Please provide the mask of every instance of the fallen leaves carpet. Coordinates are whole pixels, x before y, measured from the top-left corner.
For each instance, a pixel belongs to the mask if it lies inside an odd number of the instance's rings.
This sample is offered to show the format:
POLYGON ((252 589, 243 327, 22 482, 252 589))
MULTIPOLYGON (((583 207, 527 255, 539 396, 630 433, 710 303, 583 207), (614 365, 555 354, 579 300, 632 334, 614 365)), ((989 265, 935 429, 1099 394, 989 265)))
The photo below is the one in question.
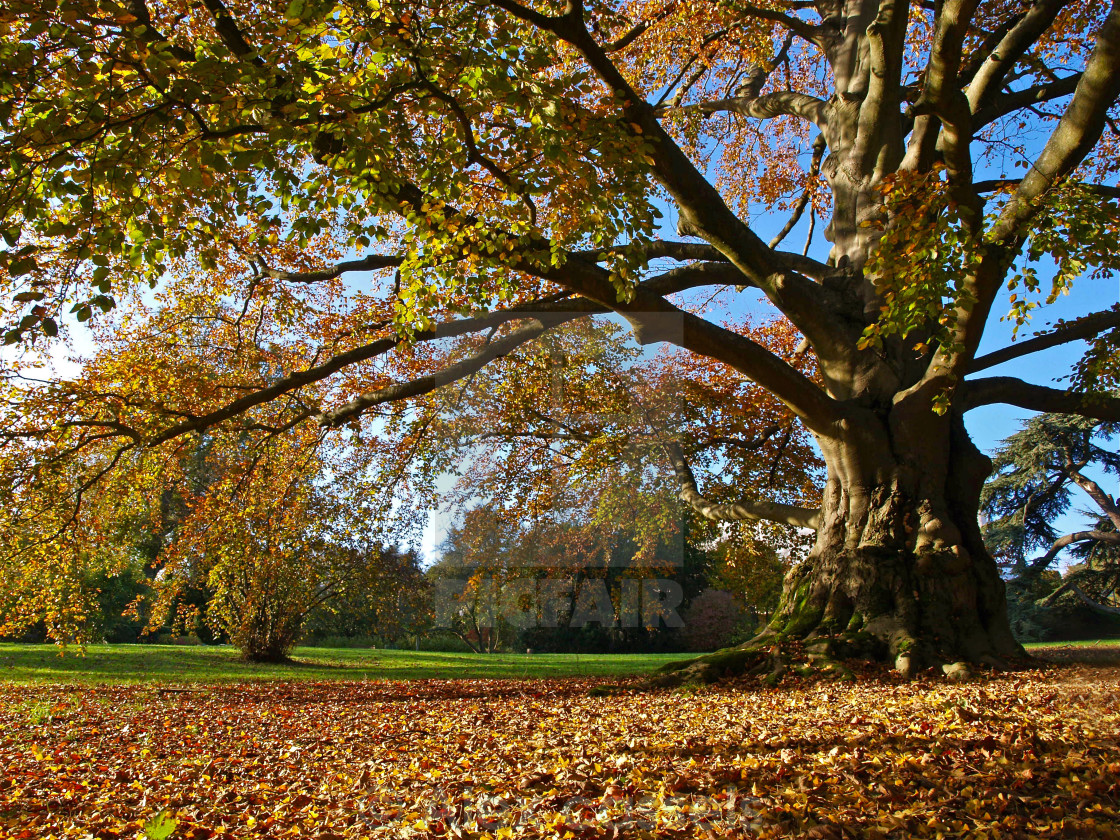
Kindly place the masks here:
POLYGON ((810 682, 768 689, 745 683, 695 691, 625 691, 602 697, 587 696, 594 680, 275 683, 183 688, 0 685, 0 836, 5 838, 222 837, 395 838, 1030 837, 1120 837, 1120 668, 1067 666, 950 684, 940 681, 902 682, 883 673, 850 683, 810 682))

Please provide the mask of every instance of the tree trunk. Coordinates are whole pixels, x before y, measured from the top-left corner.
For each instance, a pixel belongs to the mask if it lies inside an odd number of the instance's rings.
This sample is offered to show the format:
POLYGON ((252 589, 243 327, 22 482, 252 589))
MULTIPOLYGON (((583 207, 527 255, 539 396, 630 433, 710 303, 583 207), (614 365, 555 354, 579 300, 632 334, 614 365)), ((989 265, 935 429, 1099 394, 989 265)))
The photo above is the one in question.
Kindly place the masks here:
POLYGON ((974 446, 958 416, 936 415, 925 398, 898 399, 889 411, 857 410, 834 437, 818 437, 828 470, 816 542, 808 558, 787 574, 780 604, 764 633, 740 647, 665 666, 653 682, 671 684, 749 672, 776 681, 790 666, 851 676, 839 659, 854 658, 887 661, 906 675, 923 668, 939 668, 952 678, 968 675, 970 664, 1004 667, 1027 656, 1010 631, 1003 583, 994 560, 983 545, 978 520, 980 490, 990 470, 990 460, 974 446))
POLYGON ((828 470, 817 539, 810 556, 787 575, 780 607, 761 639, 796 638, 831 656, 856 655, 892 661, 901 671, 962 662, 1000 665, 1025 654, 1010 632, 1003 586, 995 563, 982 544, 977 518, 980 490, 991 462, 973 445, 959 419, 910 408, 910 404, 924 401, 903 399, 883 415, 870 411, 847 423, 835 438, 819 438, 828 470))

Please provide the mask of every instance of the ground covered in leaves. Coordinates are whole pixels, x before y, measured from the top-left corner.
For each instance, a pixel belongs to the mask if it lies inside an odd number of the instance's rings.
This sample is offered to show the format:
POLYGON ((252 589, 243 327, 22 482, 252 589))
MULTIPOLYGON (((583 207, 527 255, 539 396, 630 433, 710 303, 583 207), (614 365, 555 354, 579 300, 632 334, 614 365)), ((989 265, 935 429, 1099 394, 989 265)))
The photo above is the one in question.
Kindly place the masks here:
POLYGON ((696 690, 625 691, 589 697, 596 680, 271 683, 190 687, 182 690, 149 686, 0 686, 0 836, 7 838, 100 837, 538 838, 883 837, 1120 837, 1120 667, 1071 665, 952 684, 937 680, 903 682, 887 674, 865 675, 856 683, 804 682, 767 689, 748 682, 696 690))

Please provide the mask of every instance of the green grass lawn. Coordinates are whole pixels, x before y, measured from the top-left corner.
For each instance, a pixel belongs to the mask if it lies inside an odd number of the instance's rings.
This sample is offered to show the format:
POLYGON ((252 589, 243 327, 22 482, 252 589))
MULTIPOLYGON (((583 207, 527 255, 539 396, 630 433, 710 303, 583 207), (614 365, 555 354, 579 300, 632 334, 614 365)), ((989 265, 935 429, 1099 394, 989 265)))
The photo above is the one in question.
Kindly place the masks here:
POLYGON ((72 647, 61 653, 53 645, 0 643, 0 680, 22 683, 72 683, 221 682, 263 680, 334 680, 454 678, 536 678, 578 676, 619 676, 649 673, 666 662, 685 658, 685 654, 496 654, 490 655, 370 649, 297 648, 289 665, 264 665, 241 662, 235 649, 225 646, 120 645, 89 645, 84 652, 72 647))
MULTIPOLYGON (((582 676, 613 677, 649 673, 666 662, 687 658, 687 654, 492 654, 423 652, 377 649, 296 648, 292 663, 280 665, 242 663, 236 650, 227 646, 121 645, 89 645, 84 652, 74 646, 61 653, 53 645, 0 643, 0 680, 21 683, 138 683, 235 682, 259 680, 350 680, 383 679, 404 680, 434 678, 465 679, 484 678, 536 678, 582 676)), ((1110 660, 1120 655, 1120 639, 1028 644, 1027 649, 1056 660, 1104 658, 1110 660)))
POLYGON ((1120 639, 1099 639, 1097 640, 1082 640, 1027 643, 1023 646, 1029 650, 1041 648, 1065 648, 1069 647, 1078 648, 1120 647, 1120 639))

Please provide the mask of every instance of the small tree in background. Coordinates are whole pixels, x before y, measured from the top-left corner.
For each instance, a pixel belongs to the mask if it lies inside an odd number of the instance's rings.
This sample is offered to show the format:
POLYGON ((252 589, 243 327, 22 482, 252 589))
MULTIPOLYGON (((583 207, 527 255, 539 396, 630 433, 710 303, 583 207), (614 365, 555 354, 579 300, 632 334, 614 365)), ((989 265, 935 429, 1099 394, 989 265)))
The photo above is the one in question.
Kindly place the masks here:
POLYGON ((185 496, 186 511, 160 558, 158 607, 154 620, 163 620, 172 612, 178 626, 187 626, 202 612, 207 625, 227 636, 249 661, 284 661, 300 638, 307 617, 349 587, 377 578, 379 555, 356 547, 369 538, 361 508, 345 499, 346 484, 335 481, 329 494, 322 485, 330 464, 298 434, 275 435, 260 444, 249 446, 235 436, 214 445, 215 477, 200 493, 185 496), (202 586, 211 594, 202 611, 182 598, 184 591, 202 586))

